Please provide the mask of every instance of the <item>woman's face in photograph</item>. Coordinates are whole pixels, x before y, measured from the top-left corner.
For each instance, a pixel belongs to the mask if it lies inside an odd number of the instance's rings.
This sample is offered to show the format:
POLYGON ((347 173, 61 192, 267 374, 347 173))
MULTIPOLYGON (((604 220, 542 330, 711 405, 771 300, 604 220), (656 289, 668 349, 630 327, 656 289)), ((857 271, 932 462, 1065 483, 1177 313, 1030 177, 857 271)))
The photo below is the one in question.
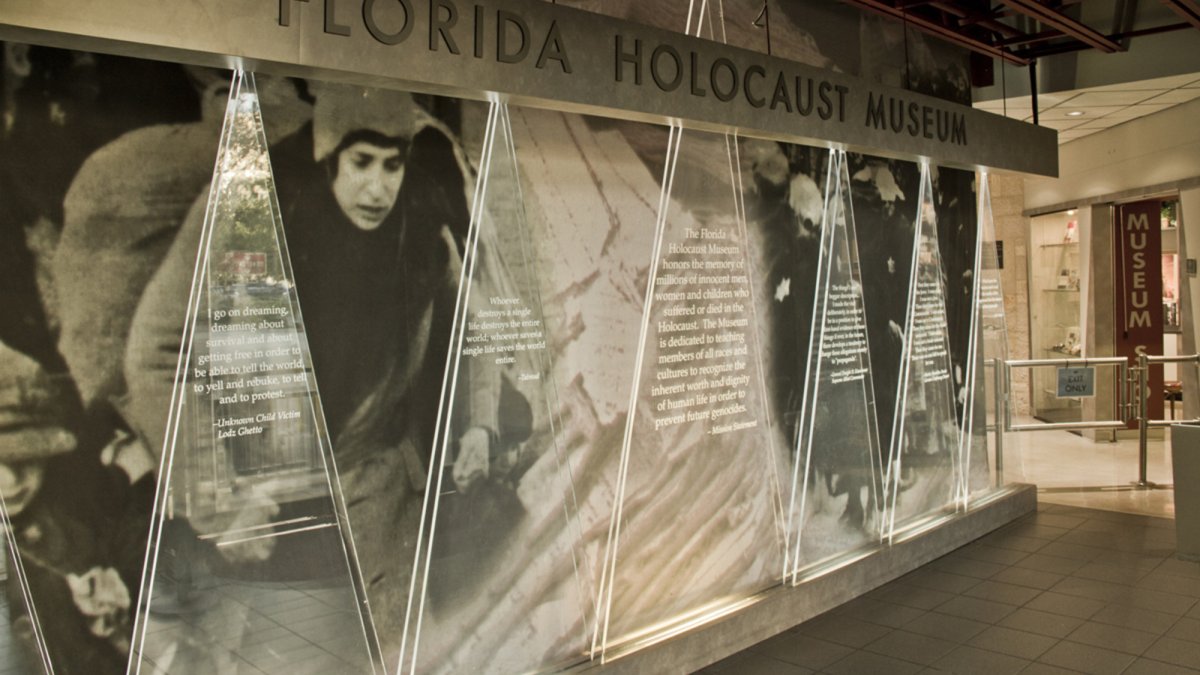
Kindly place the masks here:
POLYGON ((333 182, 332 189, 338 205, 355 226, 363 230, 373 230, 379 227, 391 212, 395 205, 404 174, 404 163, 400 148, 379 146, 361 140, 345 148, 338 156, 336 177, 333 182))

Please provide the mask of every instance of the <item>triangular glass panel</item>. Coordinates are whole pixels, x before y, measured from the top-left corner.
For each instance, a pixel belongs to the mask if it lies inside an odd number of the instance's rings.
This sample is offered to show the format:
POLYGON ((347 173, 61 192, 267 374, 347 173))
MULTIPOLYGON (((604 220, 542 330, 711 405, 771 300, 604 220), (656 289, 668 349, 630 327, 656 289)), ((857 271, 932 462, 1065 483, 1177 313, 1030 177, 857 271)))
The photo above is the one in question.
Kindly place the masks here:
POLYGON ((582 541, 571 463, 559 432, 562 423, 543 309, 539 257, 529 228, 508 105, 493 102, 489 109, 468 231, 464 240, 456 314, 450 334, 450 346, 414 569, 413 589, 396 666, 401 673, 454 672, 528 672, 553 670, 585 660, 595 620, 593 577, 579 548, 582 541), (537 542, 527 547, 513 542, 537 542))
POLYGON ((961 433, 958 454, 958 507, 963 508, 973 480, 986 482, 987 468, 985 455, 971 453, 972 433, 984 426, 975 424, 983 408, 975 405, 979 379, 977 375, 979 364, 971 335, 976 324, 974 303, 979 251, 977 200, 966 197, 976 192, 975 172, 945 167, 930 167, 944 283, 949 347, 952 366, 952 383, 955 393, 955 408, 961 433))
MULTIPOLYGON (((197 208, 178 234, 173 251, 191 255, 194 262, 182 349, 179 354, 130 659, 131 673, 238 673, 255 668, 269 673, 301 664, 314 671, 348 673, 383 672, 355 556, 314 375, 291 266, 253 76, 239 71, 233 76, 216 165, 202 218, 197 208)), ((140 314, 156 296, 175 307, 184 299, 167 290, 181 291, 186 270, 164 267, 148 289, 140 314)))
POLYGON ((879 541, 882 488, 882 467, 862 283, 846 153, 837 150, 830 155, 810 336, 807 371, 791 486, 788 530, 792 535, 785 572, 795 580, 802 570, 811 569, 854 549, 879 541))
POLYGON ((897 529, 958 499, 962 490, 958 427, 955 408, 942 267, 929 164, 921 166, 920 196, 911 257, 907 313, 903 331, 904 341, 888 464, 885 479, 885 534, 890 537, 897 529))
POLYGON ((969 488, 972 493, 984 490, 998 479, 1002 461, 1003 444, 1008 440, 1004 434, 1003 408, 999 405, 1003 395, 1003 363, 1008 357, 1008 340, 1002 281, 1002 252, 995 233, 988 172, 978 173, 977 191, 978 203, 976 274, 973 294, 974 322, 971 332, 971 362, 977 365, 972 372, 976 380, 972 389, 975 393, 972 406, 973 414, 967 417, 970 426, 964 428, 964 436, 971 438, 965 461, 969 468, 969 488))
MULTIPOLYGON (((20 665, 32 672, 40 671, 50 674, 55 672, 55 658, 48 644, 38 609, 40 597, 35 594, 30 585, 25 563, 25 556, 12 523, 10 512, 9 495, 0 490, 0 526, 4 531, 5 543, 0 552, 4 557, 4 570, 8 579, 8 603, 19 603, 19 607, 12 608, 12 615, 22 622, 20 629, 13 625, 14 633, 24 633, 26 646, 32 648, 22 650, 13 636, 7 638, 10 642, 5 648, 8 665, 20 665)), ((12 483, 17 485, 17 495, 29 489, 17 483, 21 477, 14 474, 12 483)), ((25 499, 14 499, 12 506, 15 510, 24 505, 25 499)), ((36 560, 30 563, 37 564, 36 560)))
POLYGON ((742 199, 741 168, 737 138, 672 129, 669 136, 633 386, 600 591, 601 620, 593 647, 603 654, 702 617, 709 618, 731 610, 755 592, 778 582, 783 563, 783 527, 774 439, 761 368, 757 313, 742 199))

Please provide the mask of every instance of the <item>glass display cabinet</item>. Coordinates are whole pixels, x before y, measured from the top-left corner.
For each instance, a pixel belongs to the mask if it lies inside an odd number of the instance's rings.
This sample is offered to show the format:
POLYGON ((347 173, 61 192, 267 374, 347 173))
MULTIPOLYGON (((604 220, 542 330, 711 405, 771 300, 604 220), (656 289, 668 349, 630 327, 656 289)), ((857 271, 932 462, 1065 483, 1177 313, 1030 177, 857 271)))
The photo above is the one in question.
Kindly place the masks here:
MULTIPOLYGON (((1031 224, 1030 312, 1031 316, 1032 357, 1042 359, 1079 357, 1082 352, 1080 293, 1081 270, 1078 225, 1074 210, 1032 219, 1031 224)), ((1035 418, 1049 422, 1080 421, 1082 401, 1076 398, 1059 398, 1057 394, 1054 368, 1033 369, 1032 412, 1035 418)))

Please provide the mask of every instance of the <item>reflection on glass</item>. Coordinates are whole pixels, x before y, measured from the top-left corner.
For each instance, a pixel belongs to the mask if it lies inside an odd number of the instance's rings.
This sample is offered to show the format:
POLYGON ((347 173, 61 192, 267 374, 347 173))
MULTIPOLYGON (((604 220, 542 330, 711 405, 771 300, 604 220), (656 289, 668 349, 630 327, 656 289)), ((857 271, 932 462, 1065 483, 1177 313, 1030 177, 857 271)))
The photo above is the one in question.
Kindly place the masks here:
POLYGON ((904 346, 889 461, 885 478, 887 514, 885 531, 890 537, 899 525, 962 498, 964 488, 954 397, 942 269, 929 164, 921 166, 921 187, 909 285, 909 301, 904 331, 904 346))
MULTIPOLYGON (((3 566, 0 570, 7 576, 11 575, 10 589, 14 585, 20 596, 14 599, 10 590, 9 602, 19 601, 24 610, 27 618, 28 638, 36 652, 36 659, 44 673, 54 673, 54 658, 45 637, 37 607, 38 603, 28 581, 28 576, 25 566, 25 556, 14 529, 11 524, 9 497, 4 491, 0 490, 0 527, 4 530, 5 544, 0 550, 0 555, 4 556, 3 566)), ((11 643, 5 650, 12 655, 12 663, 23 662, 17 645, 11 643)), ((123 605, 123 611, 128 612, 127 593, 123 605)), ((31 563, 37 564, 36 560, 31 563)))
POLYGON ((839 151, 830 154, 812 322, 807 372, 791 490, 788 532, 794 535, 784 573, 795 578, 800 571, 879 539, 879 511, 881 507, 882 471, 860 265, 845 152, 839 151))
POLYGON ((602 622, 594 647, 603 651, 684 622, 714 615, 778 580, 783 560, 783 538, 773 442, 759 363, 758 326, 743 213, 737 142, 734 138, 670 129, 630 412, 626 423, 620 470, 601 587, 602 622))
POLYGON ((313 373, 282 226, 253 77, 237 71, 233 79, 216 166, 199 235, 199 246, 170 415, 130 660, 131 672, 178 673, 278 672, 302 665, 320 672, 357 673, 381 672, 381 663, 354 557, 313 373))
POLYGON ((988 173, 980 172, 978 180, 978 227, 975 284, 973 294, 973 325, 970 333, 971 347, 969 363, 978 364, 969 374, 979 382, 969 389, 975 393, 970 405, 975 414, 966 417, 971 426, 964 429, 964 437, 971 439, 965 459, 971 473, 968 478, 971 492, 983 490, 989 486, 987 467, 996 472, 1003 461, 997 456, 1002 450, 995 441, 1003 431, 998 427, 1004 423, 998 406, 996 377, 1003 377, 1002 363, 1008 358, 1008 348, 1001 265, 992 212, 988 173), (989 427, 996 432, 988 434, 989 427))
POLYGON ((414 592, 408 608, 398 672, 525 672, 551 670, 583 659, 594 624, 594 591, 583 553, 571 464, 557 432, 562 425, 542 304, 539 263, 529 231, 508 106, 494 103, 490 106, 465 250, 440 415, 415 564, 414 592), (575 565, 571 574, 557 568, 575 565))

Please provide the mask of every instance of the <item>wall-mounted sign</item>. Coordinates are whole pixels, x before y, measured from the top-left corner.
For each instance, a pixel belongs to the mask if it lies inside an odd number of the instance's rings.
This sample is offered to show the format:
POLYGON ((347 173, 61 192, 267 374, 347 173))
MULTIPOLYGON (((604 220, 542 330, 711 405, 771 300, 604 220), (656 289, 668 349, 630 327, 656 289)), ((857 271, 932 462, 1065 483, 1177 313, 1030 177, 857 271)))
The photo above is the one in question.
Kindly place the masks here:
MULTIPOLYGON (((1160 224, 1161 202, 1157 199, 1118 205, 1114 211, 1115 256, 1114 263, 1114 331, 1115 355, 1129 357, 1130 365, 1134 365, 1140 354, 1163 354, 1164 313, 1162 309, 1163 290, 1161 269, 1162 241, 1160 224)), ((1147 398, 1149 419, 1161 419, 1164 413, 1162 392, 1164 378, 1163 369, 1155 367, 1148 372, 1148 391, 1157 393, 1147 398)), ((1130 428, 1136 428, 1136 423, 1131 423, 1130 428)))
POLYGON ((1089 398, 1095 396, 1095 367, 1075 367, 1071 368, 1057 368, 1057 398, 1089 398))
POLYGON ((910 159, 927 156, 939 164, 972 169, 980 166, 1057 176, 1056 132, 924 95, 714 42, 535 0, 281 0, 274 2, 219 0, 173 3, 128 0, 94 3, 83 0, 6 0, 0 27, 0 38, 129 55, 338 80, 483 99, 501 95, 516 103, 653 122, 676 122, 688 127, 821 145, 836 144, 851 150, 910 159))

